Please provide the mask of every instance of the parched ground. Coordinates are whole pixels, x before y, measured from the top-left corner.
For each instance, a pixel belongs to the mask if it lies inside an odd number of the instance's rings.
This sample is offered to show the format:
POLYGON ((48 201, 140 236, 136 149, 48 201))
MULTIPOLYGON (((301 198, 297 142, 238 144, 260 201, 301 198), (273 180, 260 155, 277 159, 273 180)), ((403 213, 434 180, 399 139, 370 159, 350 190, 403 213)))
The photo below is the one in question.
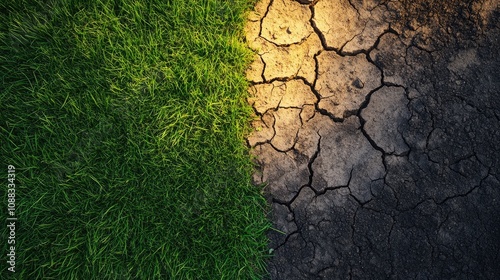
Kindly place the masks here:
POLYGON ((496 0, 466 1, 300 0, 260 0, 249 17, 246 29, 248 43, 257 55, 246 76, 252 82, 250 102, 256 113, 255 130, 248 139, 260 170, 254 176, 255 184, 267 183, 266 194, 272 207, 270 215, 276 230, 269 233, 271 257, 268 268, 273 279, 500 279, 500 9, 496 0))

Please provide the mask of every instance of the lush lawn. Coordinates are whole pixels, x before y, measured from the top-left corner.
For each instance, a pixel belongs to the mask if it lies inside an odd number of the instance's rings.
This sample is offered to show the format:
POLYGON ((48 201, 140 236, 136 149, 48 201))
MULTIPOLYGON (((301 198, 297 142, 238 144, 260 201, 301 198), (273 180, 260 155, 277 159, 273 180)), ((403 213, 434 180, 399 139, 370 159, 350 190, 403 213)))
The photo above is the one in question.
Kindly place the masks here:
MULTIPOLYGON (((243 70, 251 58, 242 40, 242 25, 246 10, 253 4, 247 0, 99 0, 95 1, 81 0, 2 0, 0 4, 0 147, 2 213, 5 218, 7 206, 7 164, 16 166, 16 278, 24 279, 257 279, 262 275, 267 242, 264 233, 269 226, 265 216, 265 203, 258 189, 250 184, 251 166, 244 140, 251 111, 245 101, 246 87, 243 70)), ((5 258, 7 251, 7 230, 4 224, 2 231, 2 274, 9 275, 5 258)))

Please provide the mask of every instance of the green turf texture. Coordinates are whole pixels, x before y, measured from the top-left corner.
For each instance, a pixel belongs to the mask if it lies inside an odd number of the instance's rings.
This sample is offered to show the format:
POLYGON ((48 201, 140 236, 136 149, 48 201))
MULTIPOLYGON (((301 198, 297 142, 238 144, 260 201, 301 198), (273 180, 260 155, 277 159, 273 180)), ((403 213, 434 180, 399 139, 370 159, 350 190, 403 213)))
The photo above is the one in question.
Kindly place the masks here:
MULTIPOLYGON (((266 204, 260 189, 251 184, 252 163, 243 139, 248 132, 251 109, 246 102, 247 83, 243 74, 251 56, 243 41, 244 13, 254 4, 247 0, 152 0, 144 1, 122 0, 55 0, 51 1, 5 0, 0 3, 0 124, 2 188, 2 215, 6 218, 7 198, 7 164, 16 166, 16 279, 259 279, 264 275, 267 241, 265 233, 269 226, 266 216, 266 204)), ((7 230, 4 224, 2 231, 2 274, 6 275, 7 230)))

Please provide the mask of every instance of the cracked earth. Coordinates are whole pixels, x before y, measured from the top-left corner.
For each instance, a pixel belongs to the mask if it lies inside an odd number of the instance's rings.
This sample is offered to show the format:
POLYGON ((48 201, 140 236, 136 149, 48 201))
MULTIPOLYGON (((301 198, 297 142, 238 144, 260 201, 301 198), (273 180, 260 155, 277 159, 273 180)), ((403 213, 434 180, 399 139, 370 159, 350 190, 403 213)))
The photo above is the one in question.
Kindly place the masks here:
POLYGON ((256 161, 255 184, 265 184, 265 194, 271 206, 270 215, 274 229, 269 232, 271 257, 267 266, 272 279, 500 279, 500 84, 499 3, 493 0, 470 1, 340 0, 260 0, 247 19, 246 39, 256 58, 247 71, 247 77, 251 82, 249 102, 255 111, 254 130, 247 140, 256 161))

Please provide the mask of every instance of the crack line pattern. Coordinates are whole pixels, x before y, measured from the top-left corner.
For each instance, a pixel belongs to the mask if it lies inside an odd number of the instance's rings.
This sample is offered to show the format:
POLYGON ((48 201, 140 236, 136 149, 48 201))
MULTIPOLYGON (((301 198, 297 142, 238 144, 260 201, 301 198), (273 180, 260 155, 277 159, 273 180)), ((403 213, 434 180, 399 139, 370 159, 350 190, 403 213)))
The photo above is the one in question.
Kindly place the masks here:
POLYGON ((250 14, 245 28, 247 44, 255 52, 255 59, 246 72, 250 84, 248 101, 255 113, 254 130, 246 140, 256 161, 255 184, 266 184, 264 191, 271 207, 269 216, 275 229, 269 232, 271 258, 267 264, 271 279, 497 279, 500 275, 500 181, 500 136, 499 9, 494 0, 442 1, 368 0, 260 0, 250 14))

